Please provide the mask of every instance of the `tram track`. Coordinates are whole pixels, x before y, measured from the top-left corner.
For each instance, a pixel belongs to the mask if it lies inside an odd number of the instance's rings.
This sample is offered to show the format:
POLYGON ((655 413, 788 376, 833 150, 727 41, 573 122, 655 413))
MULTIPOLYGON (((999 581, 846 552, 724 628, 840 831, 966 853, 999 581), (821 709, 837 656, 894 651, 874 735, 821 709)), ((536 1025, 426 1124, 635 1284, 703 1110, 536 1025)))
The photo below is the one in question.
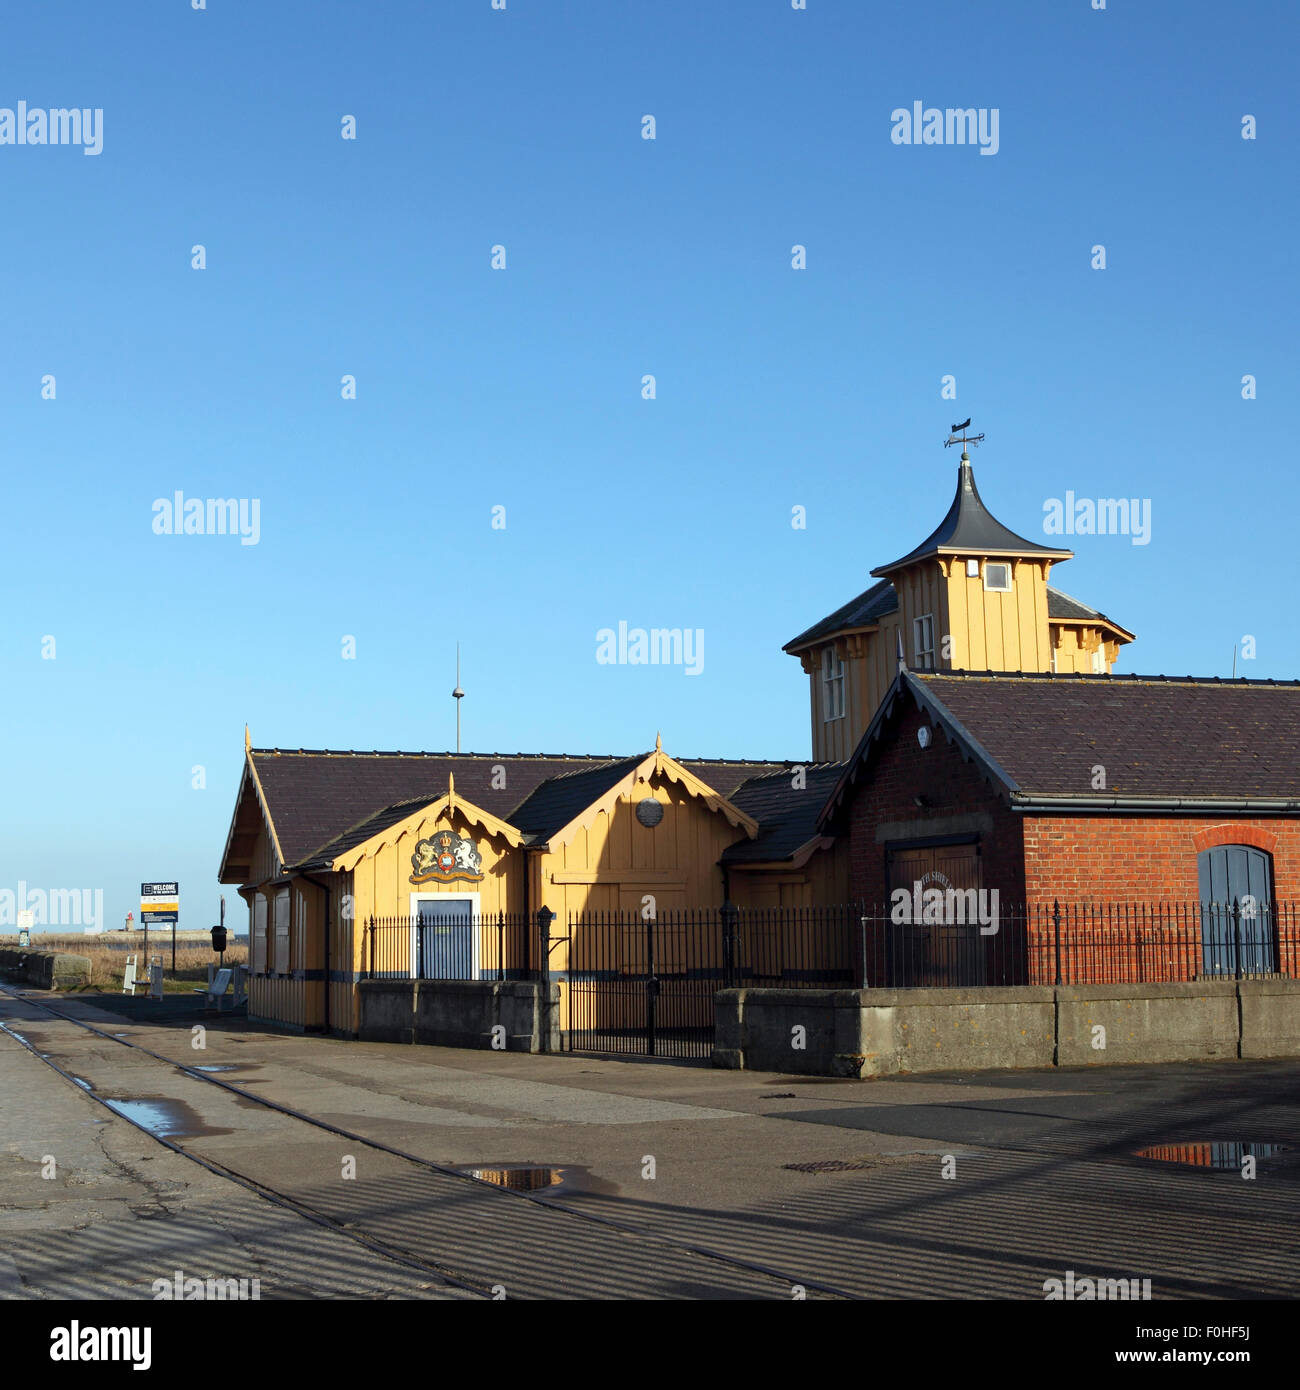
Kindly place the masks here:
MULTIPOLYGON (((506 1187, 466 1171, 428 1159, 269 1099, 225 1079, 179 1061, 0 984, 0 996, 146 1056, 192 1079, 321 1131, 363 1146, 439 1176, 533 1205, 573 1220, 609 1230, 643 1243, 649 1249, 669 1250, 781 1285, 782 1298, 796 1287, 828 1297, 856 1301, 860 1295, 816 1279, 795 1275, 694 1242, 678 1240, 612 1216, 579 1209, 539 1192, 506 1187)), ((366 1233, 294 1195, 166 1138, 132 1117, 44 1053, 15 1028, 0 1022, 0 1029, 81 1092, 164 1147, 276 1205, 293 1212, 384 1257, 430 1274, 445 1284, 485 1299, 496 1299, 500 1285, 471 1276, 394 1243, 366 1233)))

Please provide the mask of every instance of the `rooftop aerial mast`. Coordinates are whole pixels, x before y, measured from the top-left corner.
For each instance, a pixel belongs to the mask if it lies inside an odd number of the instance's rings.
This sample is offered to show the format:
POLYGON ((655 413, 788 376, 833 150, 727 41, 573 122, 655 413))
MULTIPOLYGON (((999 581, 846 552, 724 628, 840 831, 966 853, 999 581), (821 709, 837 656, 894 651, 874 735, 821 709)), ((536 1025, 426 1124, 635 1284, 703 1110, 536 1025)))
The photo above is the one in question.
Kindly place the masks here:
POLYGON ((461 751, 461 710, 460 703, 465 694, 460 684, 460 668, 459 643, 457 643, 456 654, 456 685, 451 695, 456 703, 456 751, 458 755, 461 751))

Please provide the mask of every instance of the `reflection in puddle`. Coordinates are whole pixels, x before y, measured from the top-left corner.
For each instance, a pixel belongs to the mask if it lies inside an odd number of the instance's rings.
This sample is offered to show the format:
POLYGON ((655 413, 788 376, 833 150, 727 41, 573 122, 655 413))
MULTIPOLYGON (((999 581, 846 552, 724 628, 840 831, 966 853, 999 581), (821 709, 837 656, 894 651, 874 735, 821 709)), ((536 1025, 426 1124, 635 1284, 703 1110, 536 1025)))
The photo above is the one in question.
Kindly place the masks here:
POLYGON ((191 1069, 193 1070, 205 1073, 223 1073, 237 1070, 240 1068, 235 1064, 200 1065, 191 1069))
POLYGON ((1231 1142, 1209 1142, 1151 1146, 1136 1151, 1135 1156, 1148 1160, 1219 1169, 1240 1169, 1246 1157, 1261 1159, 1285 1151, 1285 1146, 1278 1144, 1231 1142))
POLYGON ((106 1104, 114 1111, 157 1137, 171 1138, 226 1134, 229 1130, 210 1127, 187 1103, 168 1098, 105 1099, 106 1104))
POLYGON ((558 1167, 512 1164, 487 1167, 464 1165, 456 1170, 498 1186, 520 1191, 534 1191, 547 1189, 565 1193, 579 1192, 607 1195, 617 1193, 617 1186, 591 1176, 588 1169, 572 1166, 558 1167))
POLYGON ((74 1076, 72 1078, 77 1085, 87 1091, 94 1091, 92 1083, 80 1077, 74 1076))

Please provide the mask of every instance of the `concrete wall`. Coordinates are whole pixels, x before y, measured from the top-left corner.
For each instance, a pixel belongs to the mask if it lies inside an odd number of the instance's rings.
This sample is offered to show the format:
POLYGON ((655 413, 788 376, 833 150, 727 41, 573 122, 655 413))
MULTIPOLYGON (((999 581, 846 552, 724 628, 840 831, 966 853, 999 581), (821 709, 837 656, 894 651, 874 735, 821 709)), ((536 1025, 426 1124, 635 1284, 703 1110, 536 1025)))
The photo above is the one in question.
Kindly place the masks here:
POLYGON ((1053 1064, 1053 990, 1040 987, 1013 988, 882 990, 730 990, 717 995, 717 1028, 713 1058, 715 1066, 797 1073, 861 1077, 920 1071, 1027 1067, 1053 1064))
POLYGON ((1064 986, 1055 989, 1059 1012, 1058 1064, 1064 1066, 1203 1060, 1238 1057, 1238 1012, 1236 980, 1185 983, 1064 986))
POLYGON ((1239 990, 1241 1034, 1240 1056, 1244 1058, 1300 1057, 1300 980, 1277 977, 1272 979, 1242 980, 1239 990))
POLYGON ((359 1038, 368 1041, 399 1042, 470 1048, 493 1048, 495 1028, 504 1028, 501 1050, 533 1052, 559 1050, 557 999, 559 987, 552 985, 545 1001, 541 985, 533 982, 370 980, 359 983, 359 1038))
POLYGON ((7 979, 41 988, 67 988, 89 984, 92 967, 90 958, 68 953, 54 953, 5 949, 0 951, 0 973, 7 979))
POLYGON ((859 1077, 936 1071, 1128 1064, 1194 1060, 1300 1056, 1300 980, 1277 979, 1164 984, 910 990, 729 990, 717 994, 714 1066, 788 1073, 859 1077))

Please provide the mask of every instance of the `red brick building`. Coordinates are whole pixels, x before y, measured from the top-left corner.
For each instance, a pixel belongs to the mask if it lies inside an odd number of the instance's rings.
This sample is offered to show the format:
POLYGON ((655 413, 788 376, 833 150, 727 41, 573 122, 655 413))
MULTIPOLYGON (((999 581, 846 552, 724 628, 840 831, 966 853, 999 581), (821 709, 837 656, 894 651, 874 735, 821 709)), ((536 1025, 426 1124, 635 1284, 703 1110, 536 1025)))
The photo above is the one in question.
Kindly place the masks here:
POLYGON ((1191 978, 1223 973, 1296 973, 1300 960, 1287 903, 1300 895, 1300 683, 1014 673, 937 674, 901 670, 820 813, 819 832, 849 839, 853 898, 883 905, 916 884, 997 895, 1004 911, 1002 939, 967 943, 974 955, 1025 951, 1025 979, 1040 983, 1056 964, 1044 935, 1055 931, 1054 904, 1065 904, 1067 951, 1089 938, 1109 942, 1096 978, 1191 978))

